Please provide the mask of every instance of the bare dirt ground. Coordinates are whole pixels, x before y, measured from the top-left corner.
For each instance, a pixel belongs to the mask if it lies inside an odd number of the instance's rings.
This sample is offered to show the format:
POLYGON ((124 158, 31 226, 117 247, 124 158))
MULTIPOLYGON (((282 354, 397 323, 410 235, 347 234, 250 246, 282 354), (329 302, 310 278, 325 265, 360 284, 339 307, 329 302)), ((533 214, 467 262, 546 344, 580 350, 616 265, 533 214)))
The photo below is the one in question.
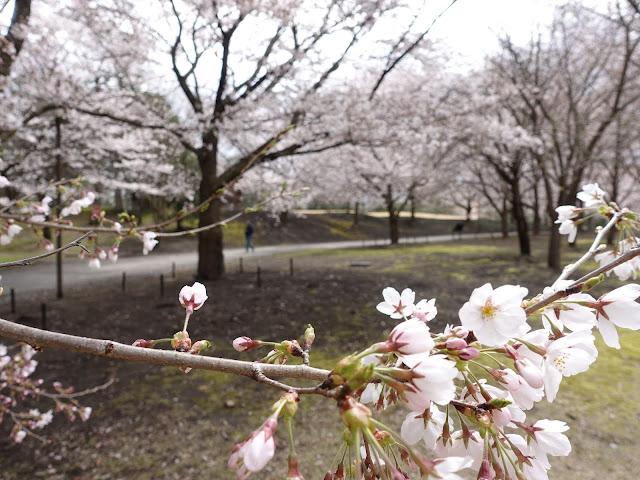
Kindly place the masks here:
MULTIPOLYGON (((40 364, 35 375, 49 384, 56 379, 79 390, 116 378, 113 387, 82 399, 82 404, 94 407, 92 418, 86 423, 59 418, 42 433, 50 439, 46 445, 28 437, 22 445, 14 445, 7 435, 9 421, 0 426, 0 479, 9 480, 28 478, 66 479, 232 479, 236 476, 225 468, 230 449, 261 423, 280 394, 248 379, 196 371, 186 374, 173 369, 50 350, 37 354, 40 364)), ((412 288, 420 298, 437 298, 436 329, 457 321, 457 312, 472 290, 485 282, 526 284, 532 296, 553 277, 542 265, 543 242, 537 243, 538 252, 532 261, 519 261, 511 241, 497 240, 439 245, 332 252, 294 256, 294 275, 290 274, 288 257, 261 260, 261 287, 257 287, 254 265, 245 263, 245 272, 230 271, 223 281, 206 283, 209 300, 192 318, 189 330, 193 339, 209 339, 215 347, 207 354, 255 360, 265 352, 235 353, 230 344, 239 335, 272 340, 300 338, 307 323, 314 325, 318 337, 311 355, 312 365, 329 369, 341 357, 381 339, 396 323, 375 310, 383 287, 412 288)), ((189 274, 168 284, 163 298, 154 282, 140 282, 123 293, 117 288, 74 292, 61 301, 39 298, 20 304, 16 314, 9 314, 7 302, 0 304, 0 317, 40 327, 40 301, 46 301, 48 329, 130 343, 136 339, 168 337, 181 328, 184 312, 177 299, 179 288, 194 281, 189 274)), ((557 465, 550 478, 592 480, 600 479, 606 471, 596 463, 607 457, 606 448, 618 457, 616 475, 607 478, 635 478, 637 444, 624 445, 631 438, 624 432, 610 432, 583 421, 582 407, 561 398, 550 418, 577 419, 578 433, 571 440, 582 455, 557 465)), ((340 443, 342 428, 335 406, 323 398, 303 399, 295 421, 302 471, 308 480, 321 479, 340 443)), ((269 480, 285 478, 286 435, 283 427, 276 432, 277 456, 256 478, 269 480)), ((389 415, 397 427, 406 413, 396 408, 389 415)))

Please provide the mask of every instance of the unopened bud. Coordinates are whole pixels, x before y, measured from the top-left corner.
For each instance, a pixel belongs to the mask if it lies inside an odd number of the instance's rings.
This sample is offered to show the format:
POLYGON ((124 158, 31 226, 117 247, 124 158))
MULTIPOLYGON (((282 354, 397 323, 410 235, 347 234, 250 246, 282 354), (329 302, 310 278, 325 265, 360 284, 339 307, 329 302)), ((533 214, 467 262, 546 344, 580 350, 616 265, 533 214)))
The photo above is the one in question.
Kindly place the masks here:
POLYGON ((502 398, 494 398, 487 402, 487 403, 490 407, 496 409, 500 409, 505 407, 511 404, 512 402, 506 399, 502 398))
POLYGON ((254 340, 246 336, 238 337, 233 341, 233 346, 236 351, 241 352, 248 351, 261 345, 262 342, 254 340))
POLYGON ((452 329, 452 331, 456 336, 456 337, 464 339, 468 336, 469 332, 469 330, 461 326, 457 326, 452 329))
POLYGON ((153 341, 151 341, 143 339, 138 339, 134 342, 133 342, 132 346, 146 348, 151 348, 153 343, 153 341))
POLYGON ((345 426, 351 430, 356 429, 372 431, 374 427, 370 420, 372 413, 367 407, 348 396, 341 404, 341 417, 345 426))
POLYGON ((514 365, 519 374, 520 374, 531 387, 536 389, 541 388, 544 384, 544 379, 540 370, 534 365, 532 361, 524 357, 520 357, 514 361, 514 365))
POLYGON ((305 350, 309 349, 313 343, 315 339, 315 331, 311 324, 308 324, 308 325, 304 333, 304 337, 303 346, 305 350))
POLYGON ((467 347, 468 346, 466 341, 460 338, 454 337, 448 339, 447 340, 445 344, 445 348, 449 350, 461 350, 467 347))
POLYGON ((288 456, 288 471, 287 475, 286 480, 305 480, 299 471, 298 464, 298 460, 297 455, 293 454, 288 456))
POLYGON ((597 277, 591 278, 583 283, 582 286, 582 291, 589 291, 603 281, 605 277, 604 274, 601 274, 597 277))
POLYGON ((192 346, 188 352, 195 355, 199 355, 200 351, 210 347, 211 345, 210 341, 205 340, 202 340, 195 342, 192 346))
POLYGON ((284 408, 285 414, 291 417, 295 415, 298 409, 299 395, 295 392, 286 392, 281 398, 285 399, 286 401, 284 408))
POLYGON ((479 350, 473 347, 469 347, 462 349, 458 355, 460 359, 467 361, 472 360, 478 357, 480 354, 479 350))

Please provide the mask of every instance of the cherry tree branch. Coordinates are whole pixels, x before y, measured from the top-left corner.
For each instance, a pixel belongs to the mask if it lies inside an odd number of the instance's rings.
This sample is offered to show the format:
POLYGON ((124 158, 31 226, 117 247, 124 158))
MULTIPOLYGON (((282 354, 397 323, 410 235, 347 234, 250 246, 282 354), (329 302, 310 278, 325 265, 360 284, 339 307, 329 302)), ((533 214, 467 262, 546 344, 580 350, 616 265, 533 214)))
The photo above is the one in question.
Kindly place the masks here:
POLYGON ((585 262, 591 258, 599 252, 601 242, 610 229, 616 224, 619 219, 623 216, 625 212, 619 211, 614 213, 613 217, 609 221, 606 226, 600 229, 588 251, 576 262, 565 267, 562 273, 551 287, 553 288, 557 286, 559 282, 567 278, 581 266, 585 262))
POLYGON ((584 283, 589 280, 607 272, 620 265, 640 255, 640 246, 633 248, 621 255, 611 262, 585 275, 571 284, 567 288, 557 291, 549 297, 546 297, 525 309, 526 316, 528 316, 545 307, 551 303, 572 294, 580 292, 584 283))
MULTIPOLYGON (((71 335, 43 330, 14 323, 0 318, 0 336, 28 344, 37 349, 47 347, 99 356, 160 365, 207 370, 245 376, 263 383, 273 383, 264 381, 261 376, 256 374, 256 365, 259 365, 259 372, 267 377, 280 377, 324 381, 330 371, 302 365, 283 365, 257 364, 253 362, 206 356, 200 356, 168 350, 158 350, 131 346, 112 341, 71 335)), ((286 386, 288 391, 294 388, 286 386)))
POLYGON ((64 246, 46 253, 37 256, 19 260, 17 261, 2 263, 0 263, 0 268, 10 267, 15 266, 25 266, 29 265, 33 262, 56 254, 61 252, 69 248, 76 246, 82 249, 88 253, 90 253, 88 249, 81 244, 82 241, 89 236, 94 233, 92 230, 90 230, 77 239, 64 246))

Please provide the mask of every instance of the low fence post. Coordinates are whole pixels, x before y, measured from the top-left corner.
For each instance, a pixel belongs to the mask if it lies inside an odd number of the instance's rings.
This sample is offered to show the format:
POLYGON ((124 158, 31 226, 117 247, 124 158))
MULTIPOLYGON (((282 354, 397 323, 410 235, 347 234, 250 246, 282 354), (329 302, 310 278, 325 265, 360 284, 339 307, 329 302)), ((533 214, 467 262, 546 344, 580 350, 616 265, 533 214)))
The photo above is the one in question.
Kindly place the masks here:
POLYGON ((47 330, 46 310, 46 305, 47 304, 43 303, 41 305, 41 326, 43 330, 47 330))

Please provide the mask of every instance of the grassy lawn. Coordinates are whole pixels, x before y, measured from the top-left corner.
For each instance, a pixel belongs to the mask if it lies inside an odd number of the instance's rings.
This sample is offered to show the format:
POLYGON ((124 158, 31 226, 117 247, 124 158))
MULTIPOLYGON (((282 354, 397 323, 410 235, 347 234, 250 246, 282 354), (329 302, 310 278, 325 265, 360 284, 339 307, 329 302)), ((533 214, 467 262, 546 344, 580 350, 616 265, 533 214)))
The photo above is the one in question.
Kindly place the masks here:
MULTIPOLYGON (((448 244, 318 252, 295 256, 295 275, 288 275, 288 256, 259 259, 263 274, 263 286, 256 288, 251 261, 245 262, 245 273, 230 272, 224 281, 207 284, 210 299, 190 320, 192 336, 213 341, 213 354, 245 359, 259 359, 265 352, 237 353, 229 345, 237 335, 274 340, 300 337, 307 322, 315 326, 317 337, 311 357, 312 365, 330 369, 341 357, 384 338, 396 322, 374 310, 384 287, 413 288, 418 298, 435 298, 439 312, 431 328, 437 332, 447 323, 457 323, 457 313, 473 289, 489 281, 496 287, 503 284, 521 284, 534 296, 555 278, 544 266, 545 239, 535 239, 532 259, 519 259, 515 240, 496 239, 448 244), (370 267, 353 267, 366 261, 370 267)), ((39 375, 49 381, 55 379, 82 388, 100 383, 113 374, 118 382, 106 392, 82 399, 84 404, 94 406, 94 416, 86 423, 57 421, 45 433, 53 442, 43 446, 29 438, 19 447, 4 438, 0 440, 0 473, 9 480, 27 476, 48 478, 163 479, 204 477, 229 480, 236 476, 225 469, 230 449, 261 423, 279 394, 248 379, 195 370, 187 375, 173 369, 111 361, 47 350, 40 355, 39 375)), ((528 413, 528 423, 544 418, 567 421, 574 452, 567 458, 552 458, 551 479, 571 480, 632 479, 640 469, 635 431, 640 420, 640 332, 621 331, 622 350, 609 349, 599 341, 599 358, 587 373, 563 380, 555 403, 542 402, 528 413)), ((55 330, 131 343, 136 338, 154 338, 171 335, 180 325, 184 311, 176 302, 158 299, 152 286, 140 284, 124 295, 114 290, 90 292, 51 305, 48 321, 55 330)), ((308 480, 321 478, 339 446, 343 429, 333 402, 323 398, 303 398, 294 424, 302 472, 308 480)), ((285 478, 287 441, 283 425, 276 432, 277 456, 256 478, 268 480, 285 478)), ((398 405, 383 415, 397 429, 407 411, 398 405)), ((578 249, 565 251, 565 262, 575 261, 587 245, 581 242, 578 249)), ((620 284, 610 278, 593 293, 596 297, 620 284)), ((33 312, 20 312, 22 319, 37 318, 37 303, 33 312)), ((186 277, 175 284, 176 294, 181 285, 194 281, 186 277)))

